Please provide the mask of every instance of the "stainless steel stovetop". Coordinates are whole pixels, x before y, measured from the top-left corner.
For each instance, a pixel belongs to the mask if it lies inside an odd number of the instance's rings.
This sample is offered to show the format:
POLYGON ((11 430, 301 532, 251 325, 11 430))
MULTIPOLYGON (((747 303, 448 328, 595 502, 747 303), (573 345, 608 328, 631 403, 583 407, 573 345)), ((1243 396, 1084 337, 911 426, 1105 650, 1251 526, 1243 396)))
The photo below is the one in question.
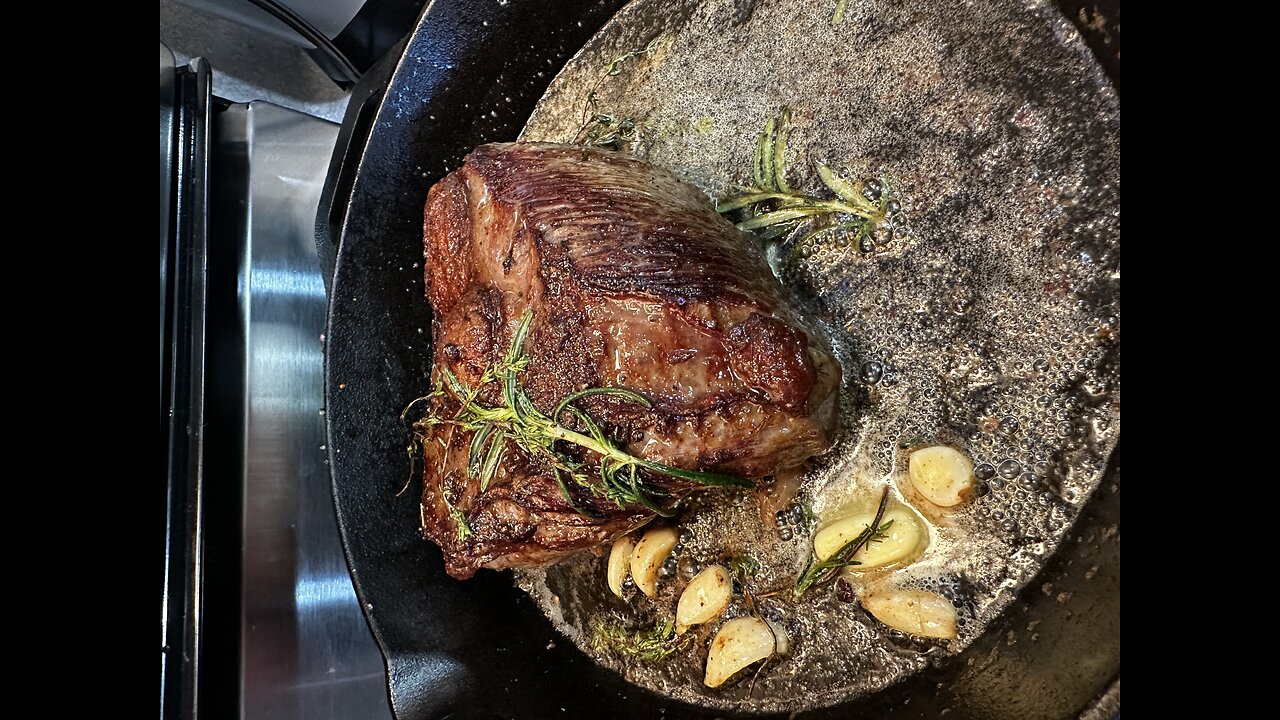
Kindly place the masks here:
POLYGON ((315 80, 327 95, 311 99, 274 97, 299 109, 265 101, 226 103, 216 97, 273 97, 235 76, 176 47, 177 56, 161 43, 161 422, 167 448, 166 560, 162 622, 162 717, 322 718, 389 718, 384 665, 353 592, 336 529, 326 465, 321 350, 327 299, 314 244, 317 203, 339 129, 324 116, 340 115, 346 96, 334 98, 332 84, 315 80))

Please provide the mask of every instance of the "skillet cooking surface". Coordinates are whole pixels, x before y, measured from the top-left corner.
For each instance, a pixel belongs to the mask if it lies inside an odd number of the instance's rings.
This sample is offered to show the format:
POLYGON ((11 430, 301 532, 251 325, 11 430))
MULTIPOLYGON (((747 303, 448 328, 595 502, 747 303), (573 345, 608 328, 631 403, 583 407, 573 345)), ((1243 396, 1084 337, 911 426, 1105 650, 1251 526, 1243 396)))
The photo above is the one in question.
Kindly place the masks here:
MULTIPOLYGON (((857 607, 820 591, 798 606, 776 598, 762 601, 762 613, 785 623, 793 642, 790 654, 749 682, 711 690, 701 684, 700 664, 713 627, 698 628, 691 661, 631 662, 607 652, 601 658, 638 684, 723 709, 792 710, 874 692, 969 644, 1040 569, 1099 482, 1119 432, 1119 120, 1115 97, 1078 39, 1058 14, 1030 11, 1017 0, 993 0, 967 5, 851 0, 838 27, 824 3, 636 0, 616 15, 560 73, 526 126, 522 139, 568 142, 581 135, 585 116, 626 118, 643 130, 627 149, 659 165, 676 169, 714 197, 729 197, 748 183, 759 129, 784 106, 791 115, 785 161, 790 185, 822 195, 812 164, 820 160, 847 177, 885 177, 907 220, 866 247, 840 233, 819 236, 778 262, 784 282, 812 300, 810 316, 824 323, 845 371, 843 439, 808 472, 799 499, 826 521, 905 475, 906 443, 915 438, 965 448, 991 492, 948 511, 907 497, 936 530, 925 555, 887 578, 859 572, 855 587, 879 583, 941 591, 960 609, 959 638, 943 646, 904 641, 857 607)), ((788 588, 810 553, 807 531, 780 542, 761 528, 750 493, 712 492, 701 497, 677 522, 693 534, 679 556, 693 570, 747 550, 761 563, 753 575, 757 594, 788 588)), ((588 653, 595 621, 624 607, 604 587, 604 559, 581 553, 547 570, 516 571, 547 613, 588 653)), ((673 608, 680 584, 668 583, 655 606, 673 608)), ((651 604, 639 599, 625 613, 645 612, 651 604)))
MULTIPOLYGON (((562 22, 531 3, 512 3, 494 10, 491 3, 435 1, 427 11, 383 100, 353 184, 334 283, 326 352, 326 383, 332 471, 340 525, 357 590, 388 661, 393 706, 400 718, 608 716, 652 718, 661 706, 669 717, 717 716, 641 690, 591 662, 562 638, 506 576, 486 572, 463 584, 445 577, 438 550, 419 537, 417 511, 420 480, 397 497, 408 471, 398 411, 419 392, 429 364, 429 310, 422 298, 421 209, 427 188, 477 143, 512 138, 554 71, 610 15, 618 3, 560 2, 556 10, 582 21, 562 22)), ((994 655, 980 640, 969 652, 1000 672, 977 676, 954 663, 873 698, 811 715, 836 717, 857 709, 881 717, 929 717, 951 702, 955 716, 997 717, 991 706, 964 702, 966 691, 994 698, 1045 679, 1026 669, 1072 666, 1079 687, 1046 694, 1045 714, 1080 707, 1118 668, 1118 598, 1118 591, 1086 597, 1087 586, 1066 599, 1065 609, 1097 617, 1087 628, 1072 628, 1077 646, 1094 648, 1095 668, 1026 646, 994 655), (934 691, 935 682, 946 682, 946 692, 934 691)), ((1090 554, 1101 569, 1094 579, 1118 583, 1118 544, 1085 533, 1118 520, 1118 492, 1098 496, 1082 523, 1082 541, 1062 552, 1090 554)), ((1042 634, 1052 633, 1051 618, 1065 608, 1029 592, 1008 617, 1012 624, 1043 615, 1042 634)), ((1065 588, 1073 581, 1064 562, 1044 573, 1065 588)))

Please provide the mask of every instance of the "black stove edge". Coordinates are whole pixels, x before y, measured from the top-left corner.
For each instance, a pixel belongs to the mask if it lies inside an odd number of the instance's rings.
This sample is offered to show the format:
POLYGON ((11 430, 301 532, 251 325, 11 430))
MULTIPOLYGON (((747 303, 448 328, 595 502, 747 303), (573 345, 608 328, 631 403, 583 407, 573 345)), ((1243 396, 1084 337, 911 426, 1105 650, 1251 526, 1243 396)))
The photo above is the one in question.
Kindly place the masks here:
POLYGON ((162 584, 161 717, 195 718, 199 698, 200 610, 202 604, 204 531, 202 498, 203 480, 208 235, 207 231, 208 133, 211 108, 210 67, 203 59, 196 58, 186 67, 177 69, 174 90, 175 125, 173 153, 175 163, 171 197, 173 211, 162 273, 168 281, 163 315, 168 321, 164 329, 162 388, 168 393, 161 406, 162 463, 166 486, 164 571, 162 584))

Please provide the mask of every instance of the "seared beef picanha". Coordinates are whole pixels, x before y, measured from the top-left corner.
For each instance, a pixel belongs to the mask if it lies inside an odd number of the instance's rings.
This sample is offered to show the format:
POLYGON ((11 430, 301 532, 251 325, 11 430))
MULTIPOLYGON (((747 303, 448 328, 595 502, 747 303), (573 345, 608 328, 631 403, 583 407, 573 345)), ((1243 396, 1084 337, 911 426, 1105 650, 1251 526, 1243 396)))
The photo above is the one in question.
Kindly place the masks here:
MULTIPOLYGON (((513 335, 529 317, 528 336, 520 344, 519 389, 546 418, 565 397, 588 388, 621 387, 640 393, 649 405, 614 394, 593 394, 572 403, 623 452, 677 468, 757 478, 790 468, 827 449, 833 440, 839 367, 819 337, 806 330, 754 243, 717 214, 706 195, 669 171, 617 153, 553 144, 494 144, 476 148, 461 167, 431 188, 425 210, 425 266, 427 295, 433 310, 434 363, 430 418, 457 418, 463 397, 473 392, 475 408, 503 407, 504 387, 492 379, 512 348, 513 335)), ((449 574, 467 579, 479 568, 545 565, 572 551, 599 545, 651 519, 655 511, 635 501, 619 505, 601 492, 599 475, 585 470, 570 483, 546 455, 530 452, 509 438, 491 447, 498 466, 481 480, 474 469, 473 430, 453 421, 424 426, 425 489, 422 500, 424 533, 443 549, 449 574)), ((641 469, 640 481, 669 500, 698 487, 699 483, 641 469)), ((559 443, 555 451, 587 468, 600 461, 592 451, 559 443)), ((585 434, 585 423, 571 411, 552 420, 585 434)))

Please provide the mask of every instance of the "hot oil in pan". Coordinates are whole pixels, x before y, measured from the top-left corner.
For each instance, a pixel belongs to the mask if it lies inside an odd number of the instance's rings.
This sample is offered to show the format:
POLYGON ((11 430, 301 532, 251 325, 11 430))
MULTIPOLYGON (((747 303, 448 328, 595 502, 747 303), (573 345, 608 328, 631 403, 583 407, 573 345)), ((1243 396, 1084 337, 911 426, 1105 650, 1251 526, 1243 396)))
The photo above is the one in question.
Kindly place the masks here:
MULTIPOLYGON (((836 237, 783 263, 783 281, 805 297, 844 366, 842 440, 807 476, 799 499, 827 519, 848 505, 871 505, 886 482, 925 516, 933 540, 923 557, 907 568, 850 576, 855 593, 876 583, 930 589, 949 597, 959 610, 959 637, 952 642, 921 641, 887 629, 829 584, 795 604, 787 591, 761 602, 762 613, 787 627, 792 651, 751 678, 712 691, 701 683, 708 642, 718 623, 699 628, 690 650, 658 663, 630 662, 590 647, 590 626, 601 615, 625 616, 639 627, 672 613, 682 585, 701 567, 746 552, 760 562, 755 592, 790 588, 810 551, 811 532, 791 527, 789 540, 760 523, 755 501, 748 493, 711 492, 689 503, 678 522, 685 536, 656 602, 635 595, 625 604, 607 593, 604 560, 585 553, 545 571, 521 572, 518 580, 563 632, 591 655, 639 684, 690 702, 735 709, 792 710, 827 704, 877 690, 969 645, 1051 555, 1099 480, 1119 434, 1119 108, 1067 24, 1014 3, 993 1, 964 7, 850 0, 839 28, 825 3, 640 1, 622 11, 559 76, 526 128, 525 139, 571 141, 579 132, 588 93, 595 92, 595 108, 649 127, 628 149, 687 175, 714 196, 723 197, 747 180, 755 137, 766 120, 788 105, 794 117, 788 160, 793 184, 817 192, 812 162, 821 159, 850 177, 885 176, 905 208, 906 225, 860 249, 836 237), (973 457, 985 494, 953 510, 937 509, 896 489, 907 488, 904 444, 917 438, 957 446, 973 457), (656 40, 657 51, 632 57, 615 76, 600 78, 612 59, 656 40)), ((746 612, 737 601, 725 617, 746 612)))

